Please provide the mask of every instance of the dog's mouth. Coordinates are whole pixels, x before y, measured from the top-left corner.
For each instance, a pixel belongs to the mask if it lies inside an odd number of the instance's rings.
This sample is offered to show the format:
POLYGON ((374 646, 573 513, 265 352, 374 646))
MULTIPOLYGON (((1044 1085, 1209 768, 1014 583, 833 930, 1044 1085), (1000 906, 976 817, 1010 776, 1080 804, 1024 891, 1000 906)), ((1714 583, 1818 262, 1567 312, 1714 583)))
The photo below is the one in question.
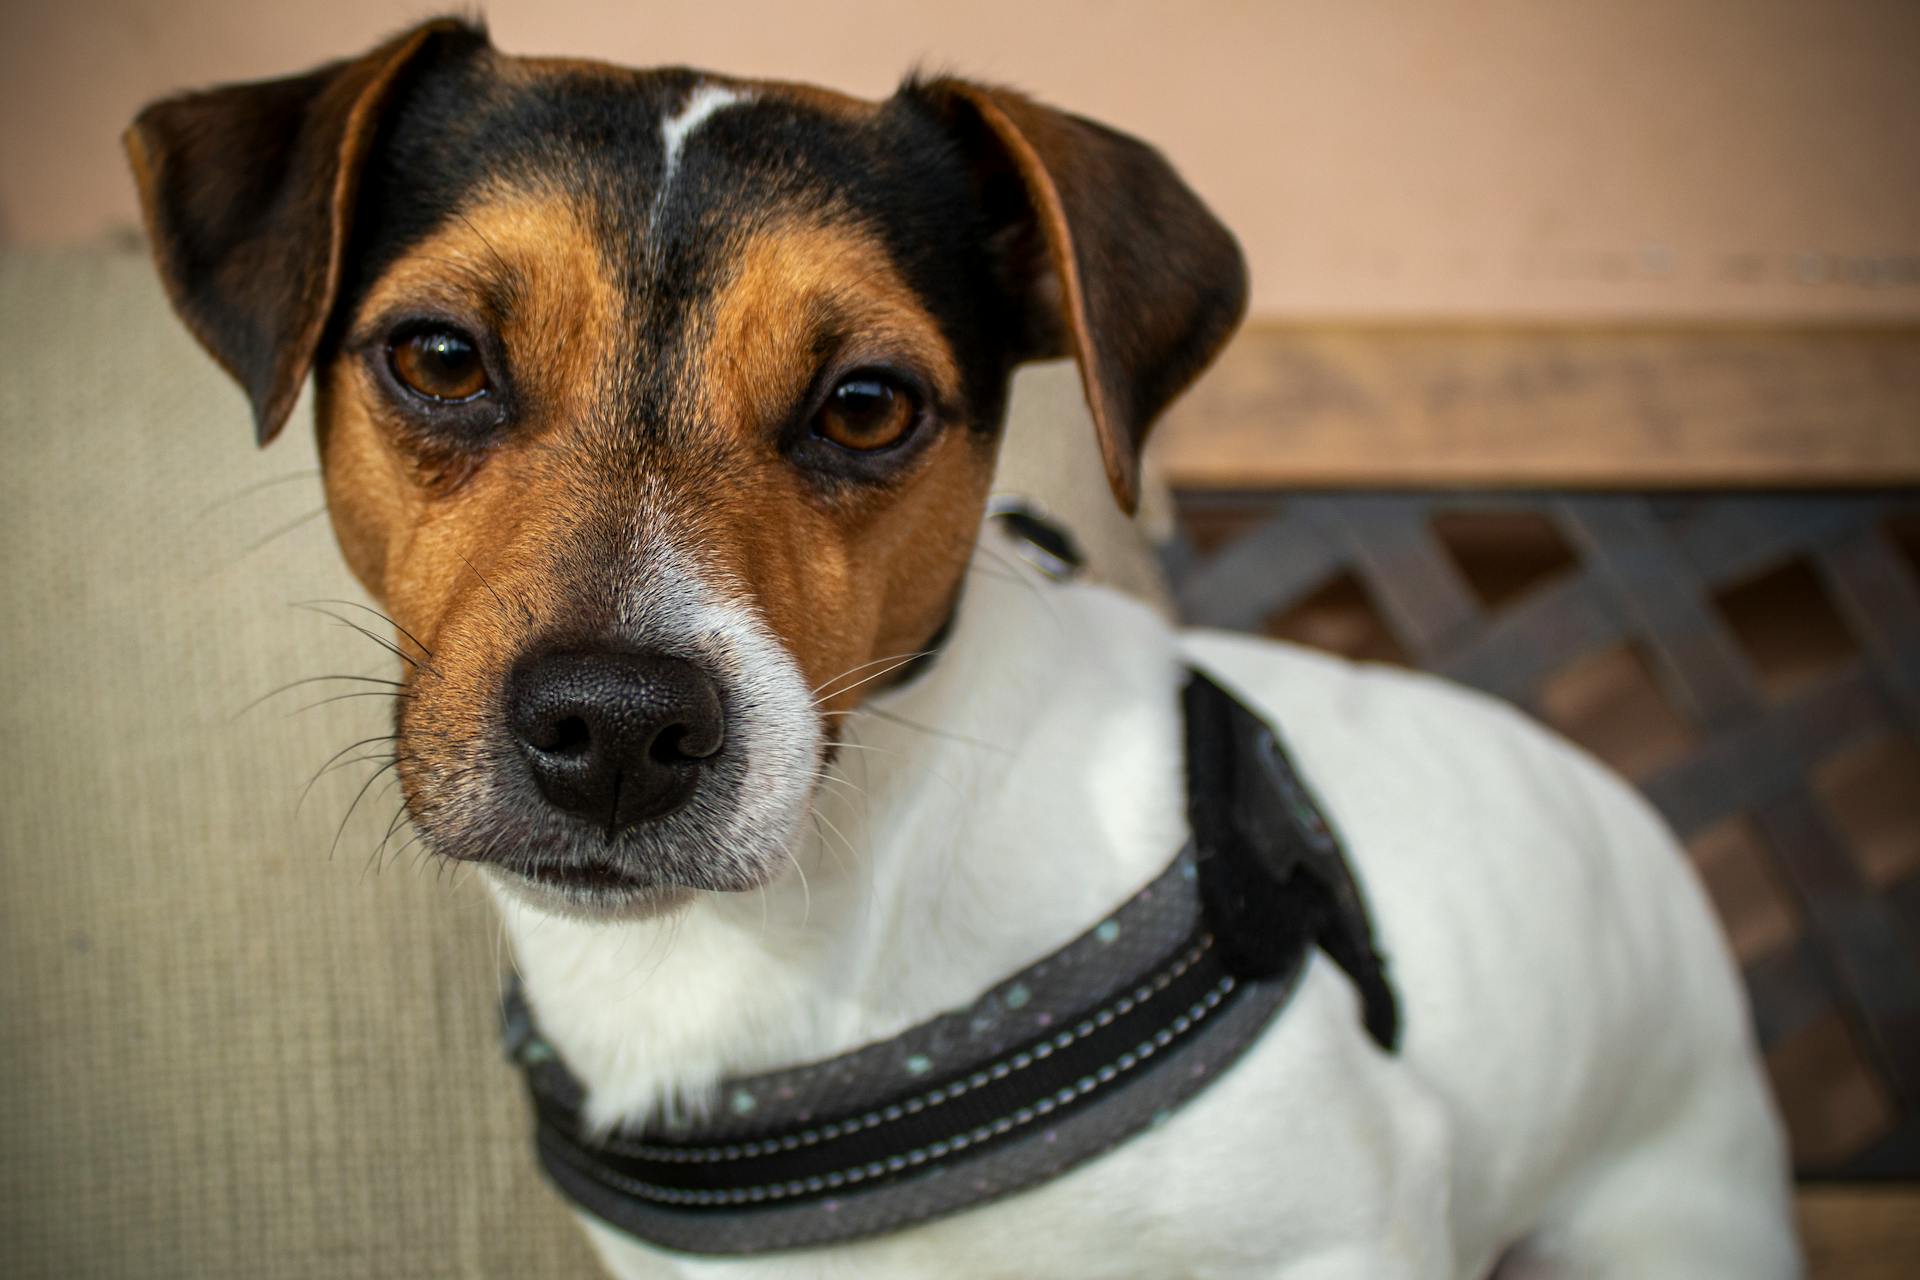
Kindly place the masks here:
POLYGON ((500 898, 523 907, 591 922, 618 922, 658 917, 686 905, 693 893, 692 889, 600 862, 486 867, 485 878, 500 898))
POLYGON ((561 895, 592 894, 601 896, 628 895, 653 891, 660 887, 655 882, 607 861, 594 859, 581 862, 546 861, 510 868, 511 873, 536 888, 561 895))
POLYGON ((782 736, 739 734, 733 750, 718 753, 691 787, 683 805, 660 817, 638 820, 616 830, 569 815, 552 804, 511 757, 447 786, 440 782, 451 770, 428 775, 409 790, 409 808, 430 849, 452 860, 483 865, 488 881, 521 905, 583 918, 626 919, 670 909, 696 894, 749 892, 776 877, 811 805, 813 776, 823 767, 822 733, 794 742, 782 736))
POLYGON ((489 866, 486 876, 498 893, 522 906, 585 920, 609 922, 654 917, 684 906, 694 890, 648 874, 643 870, 598 858, 561 861, 546 860, 489 866))
MULTIPOLYGON (((765 808, 753 826, 725 823, 716 828, 704 823, 684 835, 642 830, 611 839, 602 832, 568 832, 536 842, 537 834, 507 815, 464 831, 452 859, 483 864, 485 877, 509 902, 588 921, 620 921, 654 917, 681 908, 701 893, 740 893, 762 887, 781 873, 785 863, 778 854, 803 826, 821 791, 820 778, 837 747, 837 726, 824 725, 813 745, 813 784, 791 797, 791 809, 765 808)), ((762 800, 770 799, 765 783, 757 788, 762 800)), ((726 801, 719 807, 737 811, 738 802, 726 801)))
POLYGON ((594 916, 625 915, 700 892, 747 892, 778 876, 804 823, 821 758, 824 724, 799 665, 756 609, 709 591, 697 577, 654 555, 648 587, 618 627, 521 636, 507 654, 485 632, 442 624, 433 671, 416 677, 399 712, 399 774, 409 810, 429 849, 450 859, 487 865, 490 882, 526 905, 594 916))

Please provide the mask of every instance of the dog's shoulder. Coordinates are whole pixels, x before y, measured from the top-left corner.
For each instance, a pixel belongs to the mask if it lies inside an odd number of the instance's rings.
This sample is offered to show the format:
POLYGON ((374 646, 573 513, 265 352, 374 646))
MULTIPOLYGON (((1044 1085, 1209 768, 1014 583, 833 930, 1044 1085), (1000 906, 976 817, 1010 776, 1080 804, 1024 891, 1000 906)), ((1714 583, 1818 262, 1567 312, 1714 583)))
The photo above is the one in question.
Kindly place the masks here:
POLYGON ((1475 920, 1503 932, 1519 964, 1533 942, 1544 956, 1578 956, 1583 940, 1626 939, 1651 970, 1674 962, 1672 948, 1700 935, 1719 945, 1703 896, 1676 838, 1639 790, 1573 743, 1499 698, 1427 674, 1342 659, 1281 643, 1196 631, 1181 636, 1184 656, 1225 682, 1270 720, 1346 843, 1357 870, 1391 917, 1404 907, 1406 930, 1456 929, 1475 920))
POLYGON ((1345 809, 1350 780, 1362 782, 1367 804, 1439 806, 1442 797, 1502 814, 1596 830, 1620 828, 1638 842, 1660 825, 1639 793, 1580 748, 1499 698, 1430 674, 1374 663, 1360 663, 1288 643, 1204 630, 1182 632, 1181 649, 1188 661, 1216 676, 1268 718, 1300 762, 1310 782, 1330 792, 1326 799, 1345 809))

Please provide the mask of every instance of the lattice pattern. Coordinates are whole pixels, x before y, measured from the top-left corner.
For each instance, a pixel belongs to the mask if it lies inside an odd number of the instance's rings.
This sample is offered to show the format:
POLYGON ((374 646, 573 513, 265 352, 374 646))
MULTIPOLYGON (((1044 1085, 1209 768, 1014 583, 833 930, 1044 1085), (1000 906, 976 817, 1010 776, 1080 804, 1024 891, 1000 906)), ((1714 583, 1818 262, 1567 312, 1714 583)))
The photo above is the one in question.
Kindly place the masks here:
POLYGON ((1357 657, 1422 666, 1508 698, 1585 745, 1638 783, 1678 830, 1703 874, 1745 970, 1760 1034, 1803 1172, 1920 1177, 1920 496, 1382 494, 1182 494, 1182 531, 1167 556, 1186 621, 1279 635, 1357 657))

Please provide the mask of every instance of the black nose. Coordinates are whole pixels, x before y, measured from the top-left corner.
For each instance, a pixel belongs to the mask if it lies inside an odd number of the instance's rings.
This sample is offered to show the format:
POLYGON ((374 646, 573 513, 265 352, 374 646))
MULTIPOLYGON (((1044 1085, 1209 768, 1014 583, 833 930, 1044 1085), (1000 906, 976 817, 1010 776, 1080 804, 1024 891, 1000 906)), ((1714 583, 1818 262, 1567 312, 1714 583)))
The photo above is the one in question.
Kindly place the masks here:
POLYGON ((715 683, 690 662, 655 654, 572 652, 541 655, 519 663, 508 685, 508 720, 542 794, 554 807, 605 827, 610 834, 639 822, 664 816, 685 804, 697 785, 702 764, 718 754, 725 740, 724 713, 715 683))

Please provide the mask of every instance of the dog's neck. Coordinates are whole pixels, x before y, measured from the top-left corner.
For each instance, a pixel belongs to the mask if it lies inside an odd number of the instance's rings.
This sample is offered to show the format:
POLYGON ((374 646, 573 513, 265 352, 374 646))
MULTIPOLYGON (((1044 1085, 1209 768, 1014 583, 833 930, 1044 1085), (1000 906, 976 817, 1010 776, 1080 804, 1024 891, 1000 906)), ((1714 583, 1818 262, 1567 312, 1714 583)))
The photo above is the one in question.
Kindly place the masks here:
POLYGON ((673 917, 626 924, 584 924, 499 897, 528 996, 544 1032, 588 1090, 587 1117, 601 1127, 660 1113, 701 1115, 722 1078, 825 1057, 889 1035, 960 1004, 1079 933, 1162 868, 1184 838, 1176 658, 1171 630, 1141 605, 1099 587, 1051 584, 1000 552, 987 530, 949 643, 928 671, 850 717, 789 872, 759 894, 702 894, 673 917))

